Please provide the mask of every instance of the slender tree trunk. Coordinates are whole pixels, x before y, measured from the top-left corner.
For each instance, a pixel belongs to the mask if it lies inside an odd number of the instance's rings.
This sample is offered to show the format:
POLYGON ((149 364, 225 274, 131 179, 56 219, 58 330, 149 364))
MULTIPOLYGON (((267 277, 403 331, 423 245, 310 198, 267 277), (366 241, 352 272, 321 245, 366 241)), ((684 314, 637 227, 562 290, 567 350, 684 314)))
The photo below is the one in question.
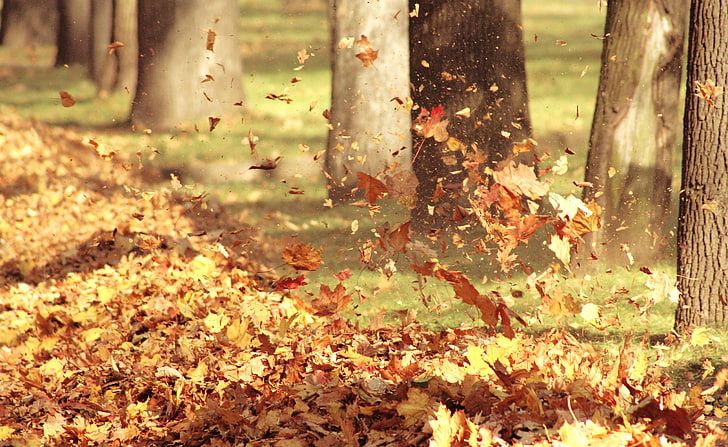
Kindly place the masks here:
POLYGON ((19 0, 3 0, 2 15, 0 27, 0 44, 9 48, 24 48, 47 45, 55 45, 58 31, 58 9, 56 5, 56 0, 41 1, 19 0))
POLYGON ((637 261, 646 262, 659 257, 671 240, 669 234, 672 170, 672 155, 677 142, 680 103, 679 97, 688 6, 684 0, 657 0, 646 2, 623 0, 610 0, 608 5, 601 73, 586 169, 586 180, 595 186, 584 191, 585 200, 596 200, 604 210, 602 231, 589 235, 587 251, 612 259, 624 258, 624 243, 637 261))
MULTIPOLYGON (((443 104, 449 121, 449 134, 464 143, 469 152, 474 144, 493 164, 507 157, 513 144, 530 136, 531 130, 528 111, 524 48, 521 24, 521 2, 512 0, 410 0, 410 10, 419 12, 410 19, 410 66, 413 101, 421 108, 429 110, 443 104), (455 112, 470 108, 470 117, 454 117, 455 112)), ((413 136, 414 169, 419 181, 417 205, 412 214, 413 228, 420 231, 449 225, 455 204, 460 202, 463 191, 463 151, 447 152, 443 143, 438 143, 431 138, 423 142, 421 137, 413 136), (445 197, 438 199, 439 191, 445 191, 445 197)), ((415 109, 412 117, 417 117, 421 110, 415 109)))
POLYGON ((688 86, 684 122, 683 162, 678 233, 678 287, 681 293, 676 314, 675 328, 682 330, 692 325, 726 325, 728 321, 728 105, 725 91, 715 91, 713 96, 709 85, 728 87, 728 0, 693 0, 690 17, 690 38, 688 56, 688 86), (707 93, 695 95, 698 85, 703 85, 707 93))
POLYGON ((374 175, 381 172, 392 162, 396 160, 409 167, 411 142, 409 113, 406 109, 406 99, 409 95, 408 5, 407 0, 334 0, 332 23, 332 86, 331 129, 329 136, 326 159, 326 169, 329 176, 329 194, 332 199, 340 200, 346 197, 356 183, 356 172, 361 171, 374 175), (354 56, 365 49, 355 42, 352 48, 339 48, 340 40, 351 36, 357 39, 364 35, 379 54, 371 66, 367 67, 354 56))
POLYGON ((91 12, 91 0, 59 0, 58 6, 60 23, 58 28, 57 51, 55 66, 72 65, 89 65, 91 46, 90 38, 91 12))
POLYGON ((115 58, 108 54, 108 50, 107 46, 112 42, 114 9, 113 4, 113 0, 92 0, 91 37, 91 54, 90 71, 91 77, 97 86, 100 87, 106 83, 105 78, 109 76, 105 74, 108 70, 109 59, 115 62, 115 58))
POLYGON ((132 94, 135 93, 138 71, 137 5, 137 0, 100 0, 94 3, 93 23, 94 33, 93 44, 94 52, 92 74, 97 86, 99 95, 104 96, 114 89, 122 89, 132 94), (118 42, 124 45, 110 51, 108 45, 113 42, 118 42))
POLYGON ((233 104, 242 99, 242 77, 241 56, 238 33, 238 0, 171 0, 164 2, 153 0, 140 0, 138 4, 139 22, 139 72, 138 83, 132 109, 132 120, 136 125, 157 129, 170 129, 182 123, 239 111, 233 104), (206 42, 210 28, 216 33, 213 49, 208 51, 206 42))

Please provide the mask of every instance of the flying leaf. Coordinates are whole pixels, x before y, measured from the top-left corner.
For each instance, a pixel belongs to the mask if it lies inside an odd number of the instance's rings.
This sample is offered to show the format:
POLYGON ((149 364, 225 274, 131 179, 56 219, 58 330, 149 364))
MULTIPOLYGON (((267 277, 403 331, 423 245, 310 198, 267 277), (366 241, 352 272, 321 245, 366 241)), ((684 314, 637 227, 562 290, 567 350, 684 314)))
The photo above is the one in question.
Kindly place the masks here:
POLYGON ((285 291, 294 290, 308 283, 304 275, 300 275, 294 278, 288 277, 282 278, 275 282, 273 286, 275 291, 285 291))
POLYGON ((70 107, 75 106, 76 102, 74 98, 69 92, 62 90, 58 92, 61 100, 61 103, 63 107, 70 107))
POLYGON ((216 117, 210 116, 209 118, 208 116, 209 126, 209 131, 211 132, 216 128, 219 123, 221 119, 222 118, 216 117))
POLYGON ((311 305, 316 309, 315 316, 328 316, 336 314, 345 309, 347 305, 351 302, 352 298, 351 294, 346 294, 346 289, 342 283, 339 283, 332 291, 327 284, 321 284, 319 292, 319 296, 312 300, 311 305))
POLYGON ((360 49, 360 52, 355 55, 359 60, 361 60, 364 67, 371 67, 378 56, 378 51, 373 47, 371 43, 365 35, 361 35, 361 36, 356 42, 360 49))
POLYGON ((370 205, 374 205, 377 200, 388 194, 388 190, 385 184, 381 181, 363 172, 357 172, 357 187, 365 192, 366 200, 370 205))
POLYGON ((712 79, 708 79, 704 82, 696 81, 696 92, 695 94, 707 102, 711 107, 715 107, 717 100, 723 93, 723 87, 716 85, 712 79))
POLYGON ((297 243, 287 246, 283 251, 282 258, 285 263, 298 270, 313 271, 319 268, 322 265, 321 252, 309 244, 301 243, 297 243))
POLYGON ((501 169, 493 173, 494 180, 514 193, 535 200, 539 199, 548 193, 549 189, 549 185, 538 180, 533 167, 525 165, 520 162, 517 166, 515 162, 511 161, 501 169))
POLYGON ((553 234, 551 236, 551 240, 548 247, 551 251, 555 253, 556 257, 568 268, 570 261, 570 255, 571 245, 568 238, 562 238, 561 236, 553 234))
POLYGON ((209 29, 207 30, 206 41, 206 49, 211 52, 214 51, 214 47, 216 38, 216 33, 213 29, 209 29))
POLYGON ((117 49, 121 48, 125 46, 122 42, 119 41, 115 41, 107 45, 108 55, 113 55, 117 49))
POLYGON ((263 159, 259 164, 255 165, 249 167, 249 170, 273 170, 277 168, 279 160, 282 158, 279 156, 274 159, 263 159))

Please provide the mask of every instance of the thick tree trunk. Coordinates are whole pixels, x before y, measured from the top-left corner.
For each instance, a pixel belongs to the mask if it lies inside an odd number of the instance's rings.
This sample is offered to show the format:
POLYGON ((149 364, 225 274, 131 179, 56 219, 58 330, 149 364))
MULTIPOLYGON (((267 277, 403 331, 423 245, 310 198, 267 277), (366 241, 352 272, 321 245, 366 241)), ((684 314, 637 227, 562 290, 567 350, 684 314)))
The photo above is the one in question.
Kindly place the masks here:
POLYGON ((238 34, 238 0, 171 0, 164 2, 153 0, 140 0, 138 4, 139 24, 139 71, 138 84, 132 108, 132 120, 136 125, 156 129, 170 129, 182 123, 209 117, 216 117, 241 110, 233 105, 242 99, 242 78, 241 55, 238 34), (208 29, 216 33, 213 50, 207 50, 208 29))
POLYGON ((56 0, 40 1, 18 0, 3 0, 2 16, 0 24, 0 44, 9 48, 24 48, 47 45, 55 45, 58 31, 58 11, 56 0))
POLYGON ((356 171, 362 171, 375 176, 396 160, 409 168, 411 143, 409 113, 406 109, 406 99, 409 95, 408 0, 333 0, 332 24, 332 86, 331 129, 329 136, 326 159, 326 169, 329 176, 329 196, 336 201, 346 197, 356 183, 356 171), (363 49, 356 43, 350 48, 338 48, 340 40, 350 36, 359 39, 363 34, 377 51, 378 55, 372 66, 366 67, 354 56, 363 49))
POLYGON ((93 21, 94 36, 93 41, 93 53, 92 74, 100 96, 104 96, 114 89, 122 89, 132 94, 136 88, 138 69, 137 4, 137 0, 99 0, 94 2, 93 21), (113 42, 121 42, 122 46, 109 51, 108 45, 113 42))
POLYGON ((678 287, 681 293, 677 310, 675 326, 681 330, 693 325, 726 325, 728 321, 728 99, 724 90, 711 97, 710 87, 701 95, 694 94, 699 83, 704 86, 715 85, 728 88, 728 0, 692 0, 690 20, 690 37, 688 57, 688 91, 684 121, 683 163, 678 232, 678 287), (714 102, 713 106, 706 98, 714 102))
POLYGON ((91 52, 90 71, 91 77, 98 87, 105 85, 108 69, 109 59, 116 60, 108 52, 107 46, 112 42, 114 9, 113 0, 92 0, 91 27, 91 52))
POLYGON ((609 0, 601 72, 586 169, 586 180, 595 186, 584 191, 585 200, 596 200, 604 209, 602 230, 589 236, 587 250, 612 260, 624 259, 623 243, 638 262, 655 260, 663 253, 671 238, 669 234, 672 170, 672 155, 676 145, 679 126, 679 97, 688 6, 684 0, 657 0, 650 2, 638 2, 626 0, 609 0))
POLYGON ((89 65, 91 46, 90 38, 91 12, 91 0, 58 0, 59 20, 57 47, 58 49, 55 64, 56 66, 71 65, 89 65))
MULTIPOLYGON (((469 147, 474 144, 488 157, 491 165, 507 157, 513 144, 530 136, 531 130, 528 111, 524 48, 521 24, 521 2, 513 0, 410 0, 410 9, 419 13, 410 18, 410 64, 413 101, 421 108, 431 109, 442 104, 450 121, 448 132, 469 147), (470 117, 454 117, 455 112, 470 107, 470 117)), ((412 214, 413 228, 419 231, 450 225, 453 205, 458 203, 463 192, 462 151, 445 153, 445 145, 430 138, 423 142, 421 137, 413 136, 414 169, 419 181, 417 205, 412 214), (437 201, 433 196, 436 190, 445 191, 448 196, 437 201), (430 215, 430 206, 434 206, 434 213, 430 215)), ((417 117, 421 110, 415 109, 412 117, 417 117)))

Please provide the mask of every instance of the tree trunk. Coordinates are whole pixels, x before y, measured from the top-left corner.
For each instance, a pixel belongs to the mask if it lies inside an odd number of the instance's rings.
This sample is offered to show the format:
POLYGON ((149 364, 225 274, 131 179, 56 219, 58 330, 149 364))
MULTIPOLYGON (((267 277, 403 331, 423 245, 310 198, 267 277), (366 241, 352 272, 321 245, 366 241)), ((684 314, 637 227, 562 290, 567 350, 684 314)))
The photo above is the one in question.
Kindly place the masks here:
POLYGON ((678 287, 681 293, 676 314, 675 328, 682 330, 692 325, 726 325, 728 321, 728 101, 725 91, 710 92, 710 85, 728 87, 728 0, 693 0, 690 18, 690 38, 688 56, 688 92, 685 109, 682 178, 679 215, 677 268, 678 272, 678 287), (696 96, 698 82, 708 92, 696 96))
POLYGON ((18 0, 3 0, 2 15, 0 25, 0 44, 8 48, 19 49, 38 46, 55 45, 58 31, 58 9, 56 5, 56 0, 40 1, 18 0))
POLYGON ((406 99, 409 95, 408 6, 407 0, 334 0, 332 23, 332 86, 331 129, 329 136, 326 158, 326 169, 329 176, 329 196, 335 200, 343 200, 356 184, 356 171, 362 171, 374 176, 381 172, 394 160, 409 168, 411 143, 409 114, 406 108, 406 99), (352 48, 339 48, 339 42, 349 36, 359 39, 363 35, 379 53, 372 66, 366 67, 355 55, 364 50, 358 43, 354 43, 352 48))
MULTIPOLYGON (((410 18, 410 67, 413 101, 421 108, 429 110, 443 104, 449 121, 448 134, 463 142, 470 152, 473 144, 487 156, 490 163, 496 163, 507 157, 513 144, 530 136, 531 132, 528 110, 524 48, 521 24, 521 2, 512 0, 410 0, 410 10, 418 12, 410 18), (470 117, 454 117, 455 112, 470 107, 470 117)), ((419 231, 450 225, 454 205, 460 201, 463 194, 463 151, 445 152, 445 145, 430 138, 423 141, 421 136, 413 136, 414 169, 419 181, 417 205, 412 214, 413 228, 419 231), (446 200, 436 198, 435 191, 446 191, 446 200), (430 206, 434 206, 434 213, 430 214, 430 206)), ((421 110, 415 109, 412 117, 417 117, 421 110)))
POLYGON ((164 2, 153 0, 140 0, 138 4, 139 24, 139 75, 135 98, 132 107, 132 120, 136 125, 156 129, 169 129, 182 123, 239 111, 233 104, 242 99, 242 76, 241 55, 238 34, 238 0, 171 0, 164 2), (206 49, 207 45, 208 30, 214 30, 216 37, 213 50, 206 49))
POLYGON ((595 186, 584 191, 585 200, 596 200, 603 209, 603 229, 589 236, 587 250, 613 261, 625 258, 623 251, 626 247, 638 262, 653 261, 662 254, 671 241, 669 234, 672 170, 672 155, 677 142, 680 103, 679 99, 684 41, 688 6, 684 0, 657 0, 649 2, 638 2, 626 0, 610 0, 608 5, 601 73, 586 168, 586 180, 595 186))
POLYGON ((89 38, 90 34, 91 16, 91 0, 59 0, 58 6, 60 23, 58 28, 57 51, 55 66, 72 65, 88 65, 90 59, 91 45, 89 38))
POLYGON ((92 0, 91 37, 91 50, 90 73, 93 80, 98 87, 103 86, 105 82, 105 74, 108 70, 107 66, 110 62, 106 59, 111 59, 115 60, 108 52, 107 46, 112 42, 114 9, 113 4, 113 0, 92 0))
POLYGON ((138 69, 137 8, 137 0, 100 0, 94 3, 93 22, 94 33, 93 42, 94 54, 92 66, 92 74, 100 96, 104 96, 114 89, 123 89, 132 94, 136 88, 138 69), (110 51, 108 45, 113 42, 119 42, 124 45, 110 51))

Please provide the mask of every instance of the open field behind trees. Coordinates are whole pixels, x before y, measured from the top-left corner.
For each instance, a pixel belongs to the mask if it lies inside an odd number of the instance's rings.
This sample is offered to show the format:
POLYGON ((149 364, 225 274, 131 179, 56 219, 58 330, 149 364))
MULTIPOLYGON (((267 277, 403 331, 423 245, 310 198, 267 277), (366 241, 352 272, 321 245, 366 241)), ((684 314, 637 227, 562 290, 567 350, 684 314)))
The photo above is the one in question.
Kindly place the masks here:
MULTIPOLYGON (((207 123, 202 122, 174 134, 130 132, 124 122, 128 114, 131 92, 120 92, 100 99, 80 68, 51 68, 53 52, 45 47, 19 53, 0 49, 0 102, 21 115, 68 128, 129 153, 142 152, 145 163, 160 172, 159 181, 167 182, 172 172, 197 191, 206 191, 239 218, 272 237, 297 236, 323 248, 325 265, 309 277, 311 285, 330 280, 333 273, 349 267, 354 273, 353 281, 366 299, 348 314, 363 325, 381 319, 397 323, 412 311, 428 328, 455 327, 462 323, 479 324, 474 310, 452 298, 451 288, 443 282, 419 283, 415 275, 403 269, 390 279, 359 267, 357 244, 382 222, 402 223, 406 218, 399 209, 387 208, 372 221, 364 209, 343 205, 330 210, 323 207, 325 198, 324 179, 313 156, 326 147, 327 126, 321 114, 330 104, 330 69, 328 24, 324 2, 310 2, 242 0, 241 40, 245 77, 245 111, 236 117, 225 117, 214 132, 207 132, 207 123), (267 158, 283 157, 279 168, 270 174, 247 170, 254 160, 246 140, 250 129, 259 138, 258 153, 267 158), (72 108, 59 107, 58 90, 72 91, 78 103, 72 108), (297 51, 306 47, 311 56, 301 71, 295 71, 297 51), (288 92, 293 101, 289 104, 264 98, 266 94, 288 92), (305 191, 303 195, 288 194, 292 187, 305 191), (298 76, 303 80, 291 86, 291 77, 298 76), (358 231, 352 235, 352 221, 358 222, 358 231)), ((582 178, 599 72, 604 16, 593 2, 525 0, 523 8, 531 118, 539 149, 559 151, 569 147, 577 153, 570 159, 569 172, 553 186, 559 194, 581 193, 571 182, 582 178)), ((649 278, 635 266, 627 270, 624 265, 598 266, 592 275, 567 282, 574 295, 586 301, 603 304, 607 316, 619 316, 621 324, 599 331, 577 316, 570 324, 575 331, 613 350, 624 333, 646 331, 657 336, 669 333, 672 326, 674 307, 667 301, 659 304, 640 320, 628 298, 651 292, 644 286, 649 278)), ((482 289, 497 289, 506 296, 523 289, 525 277, 521 274, 501 279, 481 263, 459 258, 460 254, 453 250, 446 261, 475 278, 487 277, 482 289)), ((703 358, 709 358, 716 364, 726 363, 728 336, 716 333, 721 341, 700 349, 670 348, 678 368, 688 367, 697 371, 703 358)), ((522 297, 512 299, 516 310, 528 312, 537 300, 528 292, 522 297)), ((528 331, 541 331, 555 325, 555 319, 543 315, 541 323, 534 320, 528 331)), ((649 269, 674 275, 673 262, 667 258, 649 269)), ((535 239, 528 248, 537 256, 541 241, 535 239)))

